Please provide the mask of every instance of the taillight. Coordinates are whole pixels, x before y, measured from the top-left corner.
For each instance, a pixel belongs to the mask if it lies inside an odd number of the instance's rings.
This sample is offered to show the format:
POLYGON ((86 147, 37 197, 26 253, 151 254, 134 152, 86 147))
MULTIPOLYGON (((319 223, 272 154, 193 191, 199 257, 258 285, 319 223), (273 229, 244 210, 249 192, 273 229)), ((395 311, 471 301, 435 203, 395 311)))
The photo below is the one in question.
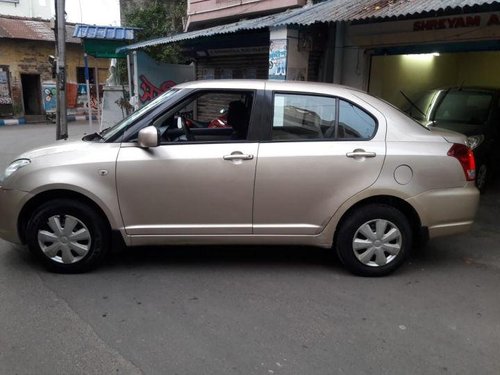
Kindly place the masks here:
POLYGON ((464 171, 465 176, 467 181, 475 181, 475 161, 473 153, 470 148, 463 144, 459 144, 455 143, 448 152, 448 156, 455 157, 460 163, 464 171))

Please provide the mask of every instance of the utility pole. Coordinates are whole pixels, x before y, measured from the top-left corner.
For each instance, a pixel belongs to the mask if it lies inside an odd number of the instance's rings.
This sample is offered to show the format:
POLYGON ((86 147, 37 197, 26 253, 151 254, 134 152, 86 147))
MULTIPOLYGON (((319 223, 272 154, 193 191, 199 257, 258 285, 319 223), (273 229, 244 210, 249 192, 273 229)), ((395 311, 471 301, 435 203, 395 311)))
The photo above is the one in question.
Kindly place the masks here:
POLYGON ((56 27, 55 31, 56 43, 56 55, 57 67, 56 74, 57 97, 56 120, 56 140, 68 139, 67 122, 66 93, 66 40, 65 17, 65 0, 55 0, 56 18, 56 27))

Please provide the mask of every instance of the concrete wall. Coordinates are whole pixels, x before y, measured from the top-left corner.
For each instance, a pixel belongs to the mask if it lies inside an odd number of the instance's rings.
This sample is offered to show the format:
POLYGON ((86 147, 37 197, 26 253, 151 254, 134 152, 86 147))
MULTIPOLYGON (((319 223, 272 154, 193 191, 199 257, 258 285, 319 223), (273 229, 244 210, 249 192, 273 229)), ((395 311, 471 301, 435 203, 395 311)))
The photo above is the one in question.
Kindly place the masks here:
MULTIPOLYGON (((21 80, 21 74, 40 74, 41 82, 48 81, 56 81, 52 77, 51 66, 48 62, 48 55, 54 55, 54 43, 34 41, 11 40, 5 39, 0 42, 0 65, 5 65, 9 67, 11 92, 13 104, 13 109, 16 115, 21 115, 24 113, 21 80)), ((77 79, 76 72, 78 67, 83 67, 83 50, 80 44, 67 44, 67 81, 76 83, 77 79)), ((99 83, 105 83, 109 66, 109 59, 95 59, 90 56, 89 61, 90 68, 96 66, 96 62, 99 69, 99 83)))
POLYGON ((55 16, 55 6, 54 0, 19 0, 19 3, 1 2, 0 0, 0 14, 5 15, 24 17, 33 17, 45 19, 49 19, 55 16))
POLYGON ((294 7, 302 6, 306 4, 306 0, 188 0, 187 14, 188 18, 188 29, 201 28, 197 25, 207 24, 217 22, 223 19, 229 20, 234 19, 241 19, 248 15, 265 14, 273 13, 294 7))

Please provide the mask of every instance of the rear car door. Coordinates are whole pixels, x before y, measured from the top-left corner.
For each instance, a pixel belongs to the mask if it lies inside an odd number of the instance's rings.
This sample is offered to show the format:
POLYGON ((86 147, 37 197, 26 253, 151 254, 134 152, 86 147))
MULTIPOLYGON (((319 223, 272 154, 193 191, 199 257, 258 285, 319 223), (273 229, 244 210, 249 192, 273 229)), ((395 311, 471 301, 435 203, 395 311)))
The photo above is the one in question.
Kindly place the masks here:
POLYGON ((272 83, 266 85, 269 109, 271 114, 268 119, 270 132, 267 141, 261 143, 259 150, 256 177, 254 203, 254 234, 280 234, 313 235, 321 232, 339 206, 351 197, 373 184, 379 175, 385 158, 386 148, 385 142, 386 126, 385 118, 375 110, 358 98, 349 94, 344 90, 320 93, 304 92, 281 92, 279 86, 272 83))

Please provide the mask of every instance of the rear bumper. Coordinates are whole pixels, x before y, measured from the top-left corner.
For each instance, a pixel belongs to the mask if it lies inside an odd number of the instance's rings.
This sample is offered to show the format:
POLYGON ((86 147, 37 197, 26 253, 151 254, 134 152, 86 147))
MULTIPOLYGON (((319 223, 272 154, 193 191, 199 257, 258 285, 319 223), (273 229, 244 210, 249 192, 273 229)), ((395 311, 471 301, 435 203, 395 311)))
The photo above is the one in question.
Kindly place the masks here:
POLYGON ((458 188, 431 190, 406 200, 418 211, 422 226, 428 228, 429 238, 458 234, 465 232, 471 229, 479 204, 479 192, 472 181, 464 187, 458 188))
POLYGON ((19 237, 18 226, 18 219, 22 208, 32 195, 23 191, 5 189, 0 187, 0 237, 8 241, 16 243, 20 243, 22 242, 19 237))

